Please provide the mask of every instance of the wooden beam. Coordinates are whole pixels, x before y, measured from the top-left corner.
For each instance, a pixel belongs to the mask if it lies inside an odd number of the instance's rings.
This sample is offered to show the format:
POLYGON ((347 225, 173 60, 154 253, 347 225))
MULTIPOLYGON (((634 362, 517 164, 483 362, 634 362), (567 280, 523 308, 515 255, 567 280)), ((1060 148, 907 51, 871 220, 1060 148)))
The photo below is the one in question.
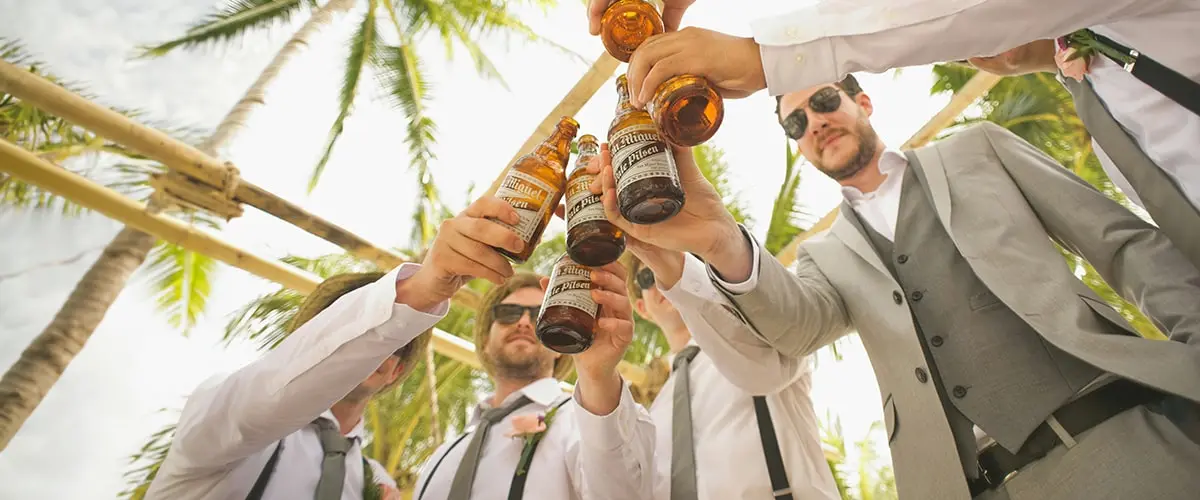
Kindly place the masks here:
MULTIPOLYGON (((1003 77, 980 71, 965 84, 938 113, 931 118, 900 147, 904 150, 924 146, 948 126, 971 104, 994 86, 1003 77)), ((796 258, 799 245, 808 238, 828 229, 837 217, 838 209, 834 208, 813 226, 796 237, 775 256, 785 267, 790 265, 796 258)))

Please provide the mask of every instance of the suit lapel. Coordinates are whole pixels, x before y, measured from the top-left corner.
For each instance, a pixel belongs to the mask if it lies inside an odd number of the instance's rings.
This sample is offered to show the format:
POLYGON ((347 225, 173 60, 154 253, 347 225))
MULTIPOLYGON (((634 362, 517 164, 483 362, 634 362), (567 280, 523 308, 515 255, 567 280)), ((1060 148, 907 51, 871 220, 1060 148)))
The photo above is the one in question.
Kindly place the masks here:
POLYGON ((951 225, 951 202, 945 168, 940 155, 935 147, 926 147, 915 150, 906 151, 905 154, 911 166, 917 168, 916 172, 924 182, 932 199, 935 210, 944 227, 953 238, 953 233, 951 225))
POLYGON ((848 247, 881 273, 891 278, 890 273, 874 248, 866 237, 862 223, 851 205, 847 202, 843 202, 840 207, 840 216, 835 221, 832 227, 832 232, 848 247))

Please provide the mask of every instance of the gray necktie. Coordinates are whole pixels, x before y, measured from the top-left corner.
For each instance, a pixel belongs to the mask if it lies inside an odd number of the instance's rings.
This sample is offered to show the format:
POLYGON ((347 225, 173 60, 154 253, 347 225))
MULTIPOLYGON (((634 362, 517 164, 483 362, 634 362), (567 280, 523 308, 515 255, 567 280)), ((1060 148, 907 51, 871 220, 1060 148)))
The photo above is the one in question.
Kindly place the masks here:
POLYGON ((691 410, 689 364, 701 349, 697 346, 689 345, 678 353, 673 362, 673 375, 676 379, 673 391, 673 398, 671 488, 670 500, 696 500, 698 496, 691 410))
POLYGON ((315 500, 340 500, 342 496, 342 491, 345 478, 345 457, 354 439, 343 436, 335 422, 324 418, 313 421, 318 429, 318 433, 324 454, 321 467, 321 475, 316 489, 315 500))
POLYGON ((1200 268, 1200 210, 1193 206, 1176 183, 1149 157, 1118 123, 1095 92, 1090 81, 1079 82, 1067 77, 1062 77, 1064 84, 1073 96, 1078 114, 1089 132, 1136 192, 1145 208, 1163 233, 1179 248, 1192 263, 1200 268))
POLYGON ((487 437, 488 431, 492 425, 506 417, 514 411, 531 403, 530 399, 522 394, 518 399, 502 407, 487 410, 482 413, 477 426, 457 470, 452 482, 448 500, 466 500, 470 498, 472 486, 474 481, 483 445, 487 437))

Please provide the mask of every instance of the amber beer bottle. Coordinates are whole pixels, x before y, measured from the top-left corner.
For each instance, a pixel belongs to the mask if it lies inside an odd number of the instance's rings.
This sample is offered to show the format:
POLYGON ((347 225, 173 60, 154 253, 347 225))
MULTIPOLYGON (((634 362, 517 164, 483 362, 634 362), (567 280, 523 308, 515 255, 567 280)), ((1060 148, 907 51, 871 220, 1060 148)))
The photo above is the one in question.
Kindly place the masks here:
MULTIPOLYGON (((663 137, 670 142, 683 147, 691 147, 704 143, 714 135, 723 121, 723 99, 706 79, 692 75, 678 75, 663 82, 656 90, 653 97, 647 104, 647 109, 663 137)), ((601 19, 601 39, 609 54, 620 61, 628 63, 634 50, 649 37, 664 32, 664 25, 661 16, 653 4, 645 0, 617 0, 609 5, 601 19)))
POLYGON ((514 226, 495 219, 491 219, 512 228, 525 243, 523 250, 516 254, 500 248, 495 249, 516 263, 523 263, 528 259, 541 239, 542 234, 562 198, 566 180, 565 168, 570 152, 570 143, 577 133, 579 125, 572 117, 563 117, 552 134, 531 153, 521 157, 509 168, 495 196, 508 202, 520 215, 520 222, 514 226))
POLYGON ((636 224, 653 224, 667 220, 677 214, 685 202, 685 196, 670 147, 662 140, 648 113, 631 107, 625 74, 617 77, 617 87, 619 98, 616 115, 610 127, 608 136, 617 191, 618 209, 623 217, 636 224))
POLYGON ((591 159, 599 154, 599 145, 595 137, 589 134, 580 137, 578 145, 579 153, 576 160, 574 169, 567 180, 566 199, 566 217, 568 228, 566 239, 567 251, 572 260, 585 266, 598 267, 608 264, 618 259, 625 249, 625 238, 622 231, 606 219, 600 196, 590 192, 589 188, 596 176, 587 172, 586 168, 591 159))
POLYGON ((582 352, 589 348, 593 343, 599 308, 591 296, 591 270, 571 260, 570 255, 564 254, 557 261, 551 275, 550 280, 536 324, 536 334, 540 342, 548 348, 562 354, 574 354, 582 352))

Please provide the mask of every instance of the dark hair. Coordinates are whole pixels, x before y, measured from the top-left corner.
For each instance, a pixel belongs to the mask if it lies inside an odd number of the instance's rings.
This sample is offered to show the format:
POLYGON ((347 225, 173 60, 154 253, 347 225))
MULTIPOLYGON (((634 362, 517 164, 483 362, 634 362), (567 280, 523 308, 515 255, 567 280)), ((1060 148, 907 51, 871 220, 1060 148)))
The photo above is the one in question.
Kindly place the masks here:
MULTIPOLYGON (((474 335, 475 351, 485 371, 494 375, 495 371, 492 361, 485 353, 491 327, 494 321, 493 307, 518 290, 529 288, 541 290, 540 282, 541 276, 526 272, 517 272, 502 285, 492 287, 482 298, 477 312, 473 329, 474 335)), ((565 380, 574 367, 570 356, 562 355, 556 361, 554 367, 554 377, 560 380, 565 380)))
MULTIPOLYGON (((848 96, 853 97, 862 92, 863 90, 857 80, 852 74, 849 74, 840 81, 833 84, 847 94, 848 96)), ((780 106, 783 95, 776 95, 776 103, 775 114, 778 115, 780 111, 780 106)))

